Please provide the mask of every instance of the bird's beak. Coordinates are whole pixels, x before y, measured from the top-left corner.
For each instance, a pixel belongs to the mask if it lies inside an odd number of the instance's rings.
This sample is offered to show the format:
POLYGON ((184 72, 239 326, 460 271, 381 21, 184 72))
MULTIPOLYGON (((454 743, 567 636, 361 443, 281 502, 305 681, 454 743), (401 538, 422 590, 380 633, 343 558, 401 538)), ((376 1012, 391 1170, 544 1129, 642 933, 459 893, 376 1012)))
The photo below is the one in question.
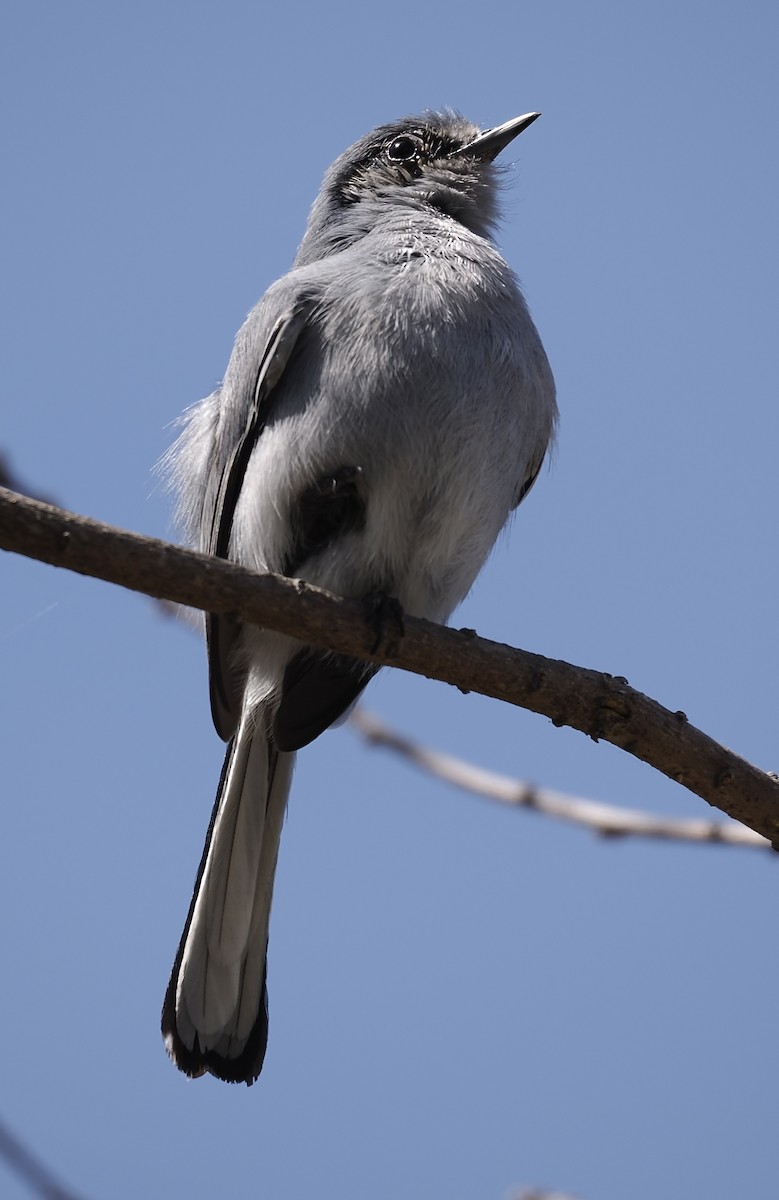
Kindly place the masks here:
POLYGON ((493 161, 498 154, 517 136, 539 117, 541 113, 533 112, 512 119, 496 127, 483 132, 468 144, 455 151, 452 157, 463 155, 473 156, 484 161, 493 161))

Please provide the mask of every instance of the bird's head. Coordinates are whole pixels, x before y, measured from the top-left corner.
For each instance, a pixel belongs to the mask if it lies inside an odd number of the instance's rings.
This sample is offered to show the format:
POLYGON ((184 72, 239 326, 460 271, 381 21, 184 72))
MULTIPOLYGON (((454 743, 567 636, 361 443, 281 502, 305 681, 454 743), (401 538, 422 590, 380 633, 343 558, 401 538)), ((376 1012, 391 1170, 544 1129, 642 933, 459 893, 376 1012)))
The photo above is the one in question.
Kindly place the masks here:
POLYGON ((493 162, 499 153, 540 115, 532 112, 485 131, 458 114, 429 112, 376 128, 353 145, 333 163, 327 173, 309 219, 307 230, 296 261, 297 265, 325 257, 361 239, 392 209, 405 208, 433 211, 451 218, 481 236, 488 236, 496 222, 498 171, 493 162))

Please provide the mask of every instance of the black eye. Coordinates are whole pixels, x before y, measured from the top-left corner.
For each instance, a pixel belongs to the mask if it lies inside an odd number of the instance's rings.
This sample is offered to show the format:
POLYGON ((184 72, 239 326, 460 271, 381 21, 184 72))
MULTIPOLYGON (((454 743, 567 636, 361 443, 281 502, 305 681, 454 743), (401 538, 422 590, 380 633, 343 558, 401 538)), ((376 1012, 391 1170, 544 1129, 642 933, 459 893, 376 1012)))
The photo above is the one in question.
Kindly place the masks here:
POLYGON ((405 162, 416 159, 420 154, 422 147, 419 139, 406 135, 401 135, 392 140, 386 148, 386 154, 388 159, 393 162, 405 162))

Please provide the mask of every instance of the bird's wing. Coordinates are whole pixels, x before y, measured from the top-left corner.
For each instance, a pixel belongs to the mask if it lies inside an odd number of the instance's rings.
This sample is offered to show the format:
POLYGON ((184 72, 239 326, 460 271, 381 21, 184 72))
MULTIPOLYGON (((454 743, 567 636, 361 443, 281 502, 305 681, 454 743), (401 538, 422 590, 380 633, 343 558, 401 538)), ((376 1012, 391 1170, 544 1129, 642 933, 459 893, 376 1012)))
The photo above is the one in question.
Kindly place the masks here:
MULTIPOLYGON (((233 519, 251 454, 271 412, 274 392, 286 369, 311 312, 312 301, 305 297, 287 307, 273 324, 264 343, 257 372, 252 401, 249 405, 244 426, 225 462, 221 474, 213 479, 211 495, 207 499, 204 511, 212 513, 210 535, 207 540, 208 552, 217 557, 228 558, 233 519)), ((240 622, 227 614, 207 614, 206 625, 212 717, 217 731, 224 740, 230 740, 240 719, 242 681, 234 663, 235 642, 240 632, 240 622)))
POLYGON ((527 476, 518 490, 512 507, 515 508, 524 500, 535 483, 541 470, 547 452, 544 450, 540 457, 533 463, 527 476))

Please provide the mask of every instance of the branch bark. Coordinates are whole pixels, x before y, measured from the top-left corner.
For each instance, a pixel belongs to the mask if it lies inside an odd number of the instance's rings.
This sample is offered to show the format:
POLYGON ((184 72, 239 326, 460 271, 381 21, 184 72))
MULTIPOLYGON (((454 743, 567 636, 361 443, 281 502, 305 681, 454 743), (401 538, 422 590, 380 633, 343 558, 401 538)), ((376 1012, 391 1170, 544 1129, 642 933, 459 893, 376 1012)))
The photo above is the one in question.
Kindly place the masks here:
POLYGON ((540 814, 581 826, 603 837, 613 838, 638 837, 653 839, 723 844, 769 850, 773 848, 768 840, 739 822, 719 822, 702 818, 684 819, 662 818, 653 814, 561 793, 502 775, 420 744, 402 735, 362 708, 357 708, 348 721, 370 744, 388 749, 429 774, 451 785, 506 806, 529 809, 540 814))
POLYGON ((0 1156, 14 1173, 42 1200, 80 1200, 75 1194, 59 1183, 37 1157, 4 1123, 0 1121, 0 1156))
POLYGON ((510 703, 548 717, 556 726, 572 726, 595 740, 605 740, 639 758, 779 846, 779 779, 748 763, 691 725, 683 712, 672 712, 629 686, 626 680, 479 638, 473 630, 452 630, 407 615, 403 627, 377 647, 374 619, 362 601, 339 598, 301 581, 270 575, 261 576, 233 564, 109 526, 0 488, 0 547, 155 597, 216 613, 234 613, 247 622, 272 628, 306 642, 370 661, 390 665, 510 703))

